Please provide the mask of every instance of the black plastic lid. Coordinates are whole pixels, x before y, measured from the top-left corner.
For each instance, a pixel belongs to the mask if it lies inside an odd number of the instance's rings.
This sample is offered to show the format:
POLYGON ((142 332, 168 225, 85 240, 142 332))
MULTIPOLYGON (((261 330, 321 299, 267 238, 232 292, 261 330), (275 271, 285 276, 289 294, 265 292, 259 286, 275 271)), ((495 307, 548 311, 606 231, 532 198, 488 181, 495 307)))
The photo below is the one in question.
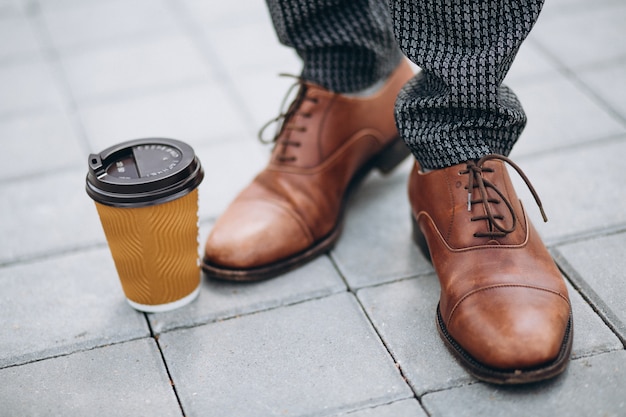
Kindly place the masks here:
POLYGON ((89 171, 86 178, 86 192, 92 199, 102 204, 119 207, 139 207, 159 204, 174 200, 189 193, 200 184, 204 176, 200 162, 189 145, 177 140, 162 138, 147 138, 129 141, 112 146, 97 154, 90 154, 89 159, 89 171))

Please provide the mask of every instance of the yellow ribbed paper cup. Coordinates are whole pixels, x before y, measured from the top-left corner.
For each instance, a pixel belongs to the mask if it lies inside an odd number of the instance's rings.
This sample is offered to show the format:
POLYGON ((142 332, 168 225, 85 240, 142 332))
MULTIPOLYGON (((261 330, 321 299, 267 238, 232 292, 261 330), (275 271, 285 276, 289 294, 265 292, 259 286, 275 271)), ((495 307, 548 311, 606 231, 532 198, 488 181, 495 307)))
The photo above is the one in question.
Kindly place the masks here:
POLYGON ((168 311, 185 305, 194 300, 199 293, 201 278, 198 255, 198 187, 204 175, 199 161, 190 147, 182 142, 171 139, 149 138, 126 142, 107 149, 99 154, 90 155, 86 187, 88 195, 94 200, 99 215, 124 293, 131 306, 140 311, 151 312, 168 311))

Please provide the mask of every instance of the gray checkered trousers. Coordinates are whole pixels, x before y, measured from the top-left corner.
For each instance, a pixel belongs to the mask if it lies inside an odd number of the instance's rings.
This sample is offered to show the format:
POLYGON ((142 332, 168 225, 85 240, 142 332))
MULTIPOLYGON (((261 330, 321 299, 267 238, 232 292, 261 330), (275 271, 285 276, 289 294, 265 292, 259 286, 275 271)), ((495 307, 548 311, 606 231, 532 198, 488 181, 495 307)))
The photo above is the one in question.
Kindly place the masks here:
POLYGON ((501 83, 520 46, 536 21, 544 0, 389 0, 388 4, 381 0, 266 0, 280 43, 294 48, 303 61, 302 77, 335 92, 348 93, 364 89, 389 75, 404 54, 422 70, 404 86, 397 99, 395 107, 396 122, 402 137, 423 167, 433 169, 446 167, 492 153, 508 155, 526 124, 525 113, 515 94, 501 83))

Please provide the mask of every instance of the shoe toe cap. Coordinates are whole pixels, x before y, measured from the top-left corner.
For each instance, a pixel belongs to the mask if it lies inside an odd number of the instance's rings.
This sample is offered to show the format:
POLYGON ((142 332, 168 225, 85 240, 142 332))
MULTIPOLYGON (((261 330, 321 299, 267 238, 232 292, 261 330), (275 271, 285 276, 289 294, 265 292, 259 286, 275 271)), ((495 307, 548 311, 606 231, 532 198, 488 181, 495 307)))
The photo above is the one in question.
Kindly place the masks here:
POLYGON ((475 293, 464 299, 455 311, 448 325, 448 330, 454 339, 475 359, 484 365, 498 369, 509 370, 518 370, 531 369, 555 360, 562 348, 570 315, 570 307, 567 299, 560 294, 547 290, 514 286, 510 287, 495 288, 475 293))
POLYGON ((269 201, 252 200, 236 202, 217 221, 207 239, 205 246, 205 262, 231 269, 248 269, 266 265, 279 261, 301 251, 312 244, 313 239, 307 227, 295 213, 283 205, 269 201))

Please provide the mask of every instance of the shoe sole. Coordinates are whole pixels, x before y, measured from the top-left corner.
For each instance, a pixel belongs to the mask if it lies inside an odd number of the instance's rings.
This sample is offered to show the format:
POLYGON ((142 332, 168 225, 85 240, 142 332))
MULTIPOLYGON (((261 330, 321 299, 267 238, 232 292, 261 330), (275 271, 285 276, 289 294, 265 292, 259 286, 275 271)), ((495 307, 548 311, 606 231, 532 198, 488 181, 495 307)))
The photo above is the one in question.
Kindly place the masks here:
MULTIPOLYGON (((436 318, 438 333, 448 349, 472 376, 480 380, 490 383, 502 385, 510 385, 523 384, 540 381, 552 378, 562 373, 567 367, 571 354, 573 339, 573 319, 571 309, 565 334, 557 357, 552 361, 534 368, 522 369, 504 370, 487 366, 472 357, 449 333, 441 315, 439 304, 437 304, 436 318)), ((424 236, 420 229, 414 216, 411 214, 413 230, 413 240, 427 259, 432 262, 429 249, 424 236)))
POLYGON ((214 264, 204 258, 201 265, 203 270, 209 278, 228 281, 251 282, 265 280, 283 274, 299 267, 319 256, 330 251, 340 237, 343 225, 344 209, 351 195, 374 167, 384 174, 388 174, 410 155, 410 150, 398 136, 385 148, 366 163, 360 170, 356 172, 348 186, 345 193, 336 225, 329 234, 304 251, 271 264, 259 267, 247 269, 233 269, 214 264))

